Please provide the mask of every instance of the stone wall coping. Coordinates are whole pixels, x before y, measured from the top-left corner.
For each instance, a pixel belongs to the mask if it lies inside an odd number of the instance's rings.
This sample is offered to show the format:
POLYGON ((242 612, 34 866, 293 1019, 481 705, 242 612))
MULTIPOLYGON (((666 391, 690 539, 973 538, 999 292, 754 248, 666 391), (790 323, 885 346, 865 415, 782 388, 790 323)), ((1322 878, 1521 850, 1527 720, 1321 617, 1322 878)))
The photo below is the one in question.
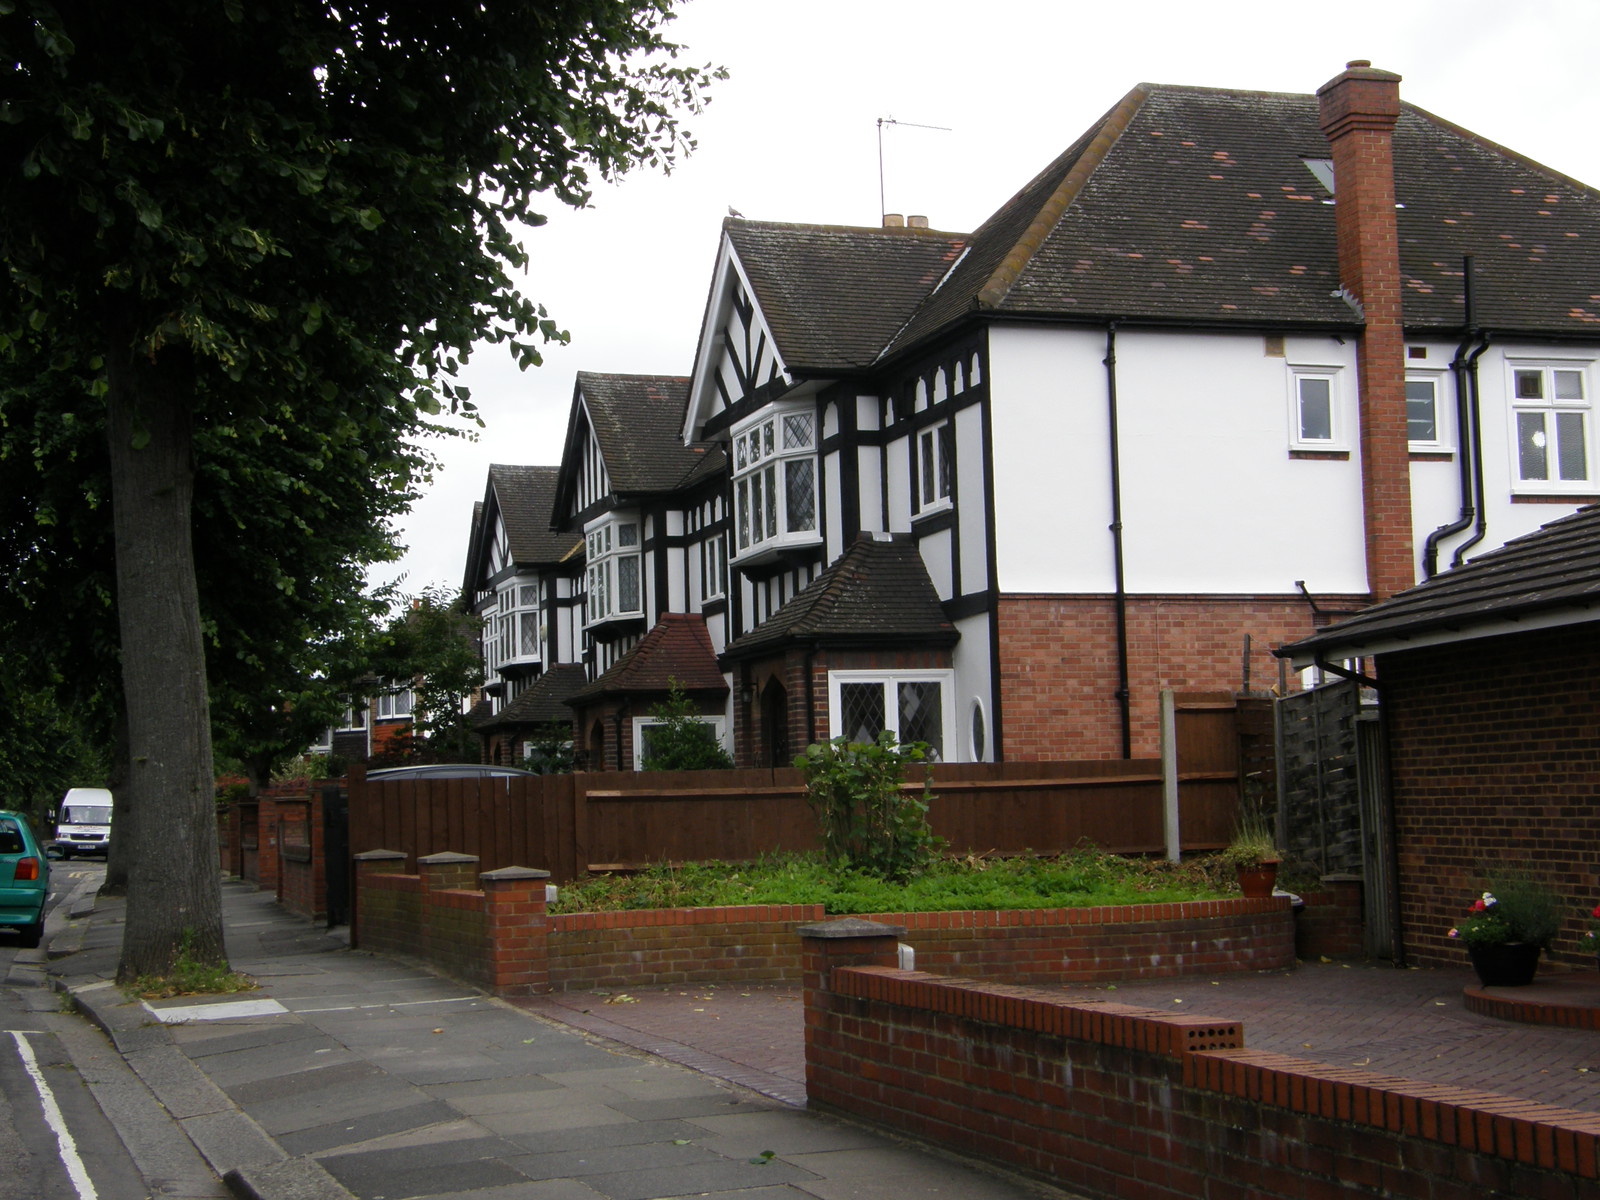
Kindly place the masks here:
POLYGON ((357 853, 354 857, 355 861, 361 862, 405 860, 406 856, 404 852, 380 849, 357 853))
POLYGON ((898 939, 905 936, 906 928, 901 925, 891 925, 852 917, 801 927, 796 931, 801 938, 837 939, 892 936, 898 939))
POLYGON ((421 857, 417 860, 420 865, 452 865, 480 862, 479 856, 445 851, 421 857))
POLYGON ((516 866, 509 866, 482 873, 480 879, 488 881, 514 881, 550 878, 550 871, 516 866))

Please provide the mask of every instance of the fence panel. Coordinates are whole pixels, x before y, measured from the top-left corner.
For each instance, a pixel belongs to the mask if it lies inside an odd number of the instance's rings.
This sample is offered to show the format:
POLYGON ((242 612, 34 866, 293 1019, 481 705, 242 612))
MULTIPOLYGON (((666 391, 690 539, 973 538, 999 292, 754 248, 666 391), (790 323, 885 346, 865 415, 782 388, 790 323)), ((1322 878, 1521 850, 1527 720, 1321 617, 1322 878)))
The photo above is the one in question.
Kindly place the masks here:
MULTIPOLYGON (((764 853, 815 849, 818 826, 806 803, 802 774, 793 768, 672 773, 594 772, 515 779, 368 781, 357 771, 350 778, 351 852, 382 849, 403 851, 413 872, 417 857, 448 850, 476 854, 484 871, 515 865, 548 870, 557 883, 597 870, 634 868, 658 861, 755 858, 764 853)), ((954 853, 1049 854, 1069 851, 1086 842, 1116 853, 1160 853, 1164 847, 1160 761, 1154 759, 935 765, 930 823, 954 853)), ((1239 744, 1232 697, 1178 696, 1178 738, 1182 846, 1189 852, 1226 845, 1238 804, 1239 744)))

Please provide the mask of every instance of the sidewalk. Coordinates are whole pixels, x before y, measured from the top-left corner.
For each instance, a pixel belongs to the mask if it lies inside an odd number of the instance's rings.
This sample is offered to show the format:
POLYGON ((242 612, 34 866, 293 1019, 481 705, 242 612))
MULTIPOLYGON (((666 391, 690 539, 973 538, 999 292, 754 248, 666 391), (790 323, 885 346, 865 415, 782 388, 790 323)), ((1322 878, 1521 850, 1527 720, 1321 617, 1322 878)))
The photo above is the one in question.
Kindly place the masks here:
MULTIPOLYGON (((733 1200, 912 1200, 922 1197, 1017 1200, 1058 1192, 824 1116, 543 1019, 415 967, 347 948, 244 883, 222 885, 231 964, 260 982, 260 990, 235 996, 129 1003, 113 982, 122 931, 123 902, 103 899, 63 937, 82 943, 49 968, 155 1094, 237 1196, 260 1200, 647 1200, 706 1195, 733 1200)), ((752 1079, 796 1099, 795 1081, 756 1068, 752 1079)))

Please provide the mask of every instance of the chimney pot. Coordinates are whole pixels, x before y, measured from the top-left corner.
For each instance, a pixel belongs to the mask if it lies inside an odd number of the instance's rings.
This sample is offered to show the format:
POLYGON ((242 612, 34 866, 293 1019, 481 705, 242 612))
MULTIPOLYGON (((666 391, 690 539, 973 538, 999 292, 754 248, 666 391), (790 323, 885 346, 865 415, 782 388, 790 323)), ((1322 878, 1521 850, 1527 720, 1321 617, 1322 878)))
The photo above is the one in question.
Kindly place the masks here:
POLYGON ((1370 60, 1359 59, 1355 60, 1351 60, 1347 62, 1347 69, 1352 70, 1370 68, 1372 64, 1370 60))
POLYGON ((912 215, 907 218, 908 227, 918 229, 927 229, 929 226, 927 215, 912 215))
POLYGON ((905 218, 903 214, 897 213, 885 213, 883 216, 883 228, 901 228, 905 226, 905 218))

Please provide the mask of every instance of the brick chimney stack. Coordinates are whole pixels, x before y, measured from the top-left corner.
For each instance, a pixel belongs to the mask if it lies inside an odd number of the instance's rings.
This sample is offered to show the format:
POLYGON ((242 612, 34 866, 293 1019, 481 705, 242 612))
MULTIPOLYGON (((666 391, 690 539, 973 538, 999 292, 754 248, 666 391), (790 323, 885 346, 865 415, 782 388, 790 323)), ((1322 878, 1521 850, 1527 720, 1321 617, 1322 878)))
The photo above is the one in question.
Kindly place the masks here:
POLYGON ((1405 389, 1405 358, 1392 139, 1400 108, 1399 75, 1373 68, 1367 60, 1354 60, 1343 73, 1318 90, 1320 125, 1330 144, 1334 164, 1336 233, 1341 284, 1361 304, 1366 326, 1358 347, 1358 384, 1360 395, 1360 439, 1368 584, 1374 599, 1380 601, 1416 583, 1417 566, 1413 547, 1405 389))

